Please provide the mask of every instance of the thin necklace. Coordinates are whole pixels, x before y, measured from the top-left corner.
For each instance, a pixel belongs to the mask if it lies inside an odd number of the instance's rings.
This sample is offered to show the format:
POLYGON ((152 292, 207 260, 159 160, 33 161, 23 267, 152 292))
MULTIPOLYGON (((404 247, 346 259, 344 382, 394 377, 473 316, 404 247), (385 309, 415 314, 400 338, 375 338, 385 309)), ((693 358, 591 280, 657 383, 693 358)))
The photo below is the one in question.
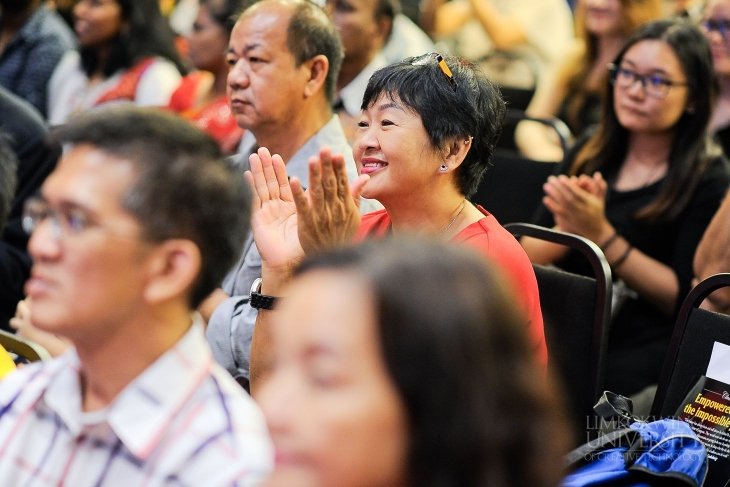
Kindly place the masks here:
POLYGON ((454 216, 440 233, 442 234, 446 234, 446 233, 451 227, 463 211, 465 207, 466 201, 467 200, 463 199, 460 204, 458 208, 458 210, 454 216))

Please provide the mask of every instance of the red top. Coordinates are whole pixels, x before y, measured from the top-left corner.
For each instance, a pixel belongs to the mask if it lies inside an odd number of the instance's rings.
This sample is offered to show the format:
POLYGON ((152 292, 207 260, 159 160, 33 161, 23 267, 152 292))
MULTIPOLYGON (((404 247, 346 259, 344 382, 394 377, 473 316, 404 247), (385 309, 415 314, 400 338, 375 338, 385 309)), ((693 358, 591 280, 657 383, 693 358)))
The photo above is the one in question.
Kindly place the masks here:
POLYGON ((152 57, 148 57, 143 59, 127 70, 121 77, 118 83, 106 91, 96 100, 95 105, 100 105, 111 101, 126 100, 135 101, 137 87, 141 78, 145 72, 156 60, 152 57))
POLYGON ((197 106, 197 101, 200 85, 205 78, 203 74, 198 72, 193 72, 183 78, 179 86, 172 95, 168 107, 186 119, 192 122, 216 139, 224 153, 229 154, 235 152, 243 134, 243 130, 237 124, 225 95, 221 96, 202 106, 197 106))
MULTIPOLYGON (((537 283, 532 265, 527 255, 514 236, 501 226, 496 219, 480 206, 476 206, 485 217, 470 225, 453 237, 452 241, 472 247, 492 261, 509 279, 513 293, 522 304, 529 319, 529 333, 538 361, 543 365, 547 365, 547 351, 537 283)), ((385 209, 363 215, 361 223, 354 240, 358 242, 367 238, 382 237, 389 233, 392 224, 385 209)))

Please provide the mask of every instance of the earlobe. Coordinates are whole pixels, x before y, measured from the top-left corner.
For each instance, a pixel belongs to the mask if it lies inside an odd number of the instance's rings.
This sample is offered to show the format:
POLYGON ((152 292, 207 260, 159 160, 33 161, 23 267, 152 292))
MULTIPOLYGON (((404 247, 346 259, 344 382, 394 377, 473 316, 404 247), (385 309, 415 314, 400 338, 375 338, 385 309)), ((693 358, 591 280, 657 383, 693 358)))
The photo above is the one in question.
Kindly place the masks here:
POLYGON ((180 298, 187 299, 188 295, 200 272, 202 261, 200 250, 192 241, 184 239, 174 239, 166 241, 159 245, 150 258, 149 277, 145 287, 144 296, 149 303, 158 303, 180 298))
POLYGON ((321 91, 322 86, 326 81, 329 69, 329 62, 326 56, 322 55, 317 55, 305 63, 308 70, 309 77, 305 86, 304 93, 305 98, 311 97, 321 91))

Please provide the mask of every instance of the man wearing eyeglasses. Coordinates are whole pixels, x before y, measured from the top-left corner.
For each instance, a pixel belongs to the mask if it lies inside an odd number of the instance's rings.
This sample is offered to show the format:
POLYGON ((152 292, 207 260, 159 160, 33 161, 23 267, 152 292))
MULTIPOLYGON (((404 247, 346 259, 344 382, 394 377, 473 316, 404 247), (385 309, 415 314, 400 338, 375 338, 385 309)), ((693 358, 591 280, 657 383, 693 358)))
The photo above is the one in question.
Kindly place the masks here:
POLYGON ((257 485, 272 467, 273 453, 260 410, 230 377, 212 361, 199 317, 191 312, 213 288, 235 259, 247 228, 249 198, 222 157, 215 141, 186 122, 150 108, 118 107, 91 112, 67 124, 58 134, 67 147, 61 161, 42 186, 40 194, 26 203, 22 225, 32 233, 28 247, 34 262, 25 290, 32 301, 32 323, 43 331, 66 337, 74 346, 57 359, 25 367, 0 382, 0 485, 72 485, 76 487, 103 485, 257 485))

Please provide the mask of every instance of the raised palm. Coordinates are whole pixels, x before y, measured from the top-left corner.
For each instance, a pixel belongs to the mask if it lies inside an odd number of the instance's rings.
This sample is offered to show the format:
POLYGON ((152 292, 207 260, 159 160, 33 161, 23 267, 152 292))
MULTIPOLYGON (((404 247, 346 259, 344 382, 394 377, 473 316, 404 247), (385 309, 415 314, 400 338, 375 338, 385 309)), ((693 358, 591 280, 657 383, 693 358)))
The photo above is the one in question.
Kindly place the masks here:
POLYGON ((250 155, 251 170, 246 172, 245 176, 253 192, 253 208, 251 222, 255 242, 263 261, 270 267, 278 267, 288 265, 301 259, 304 254, 298 235, 298 223, 296 207, 293 198, 284 162, 279 155, 273 155, 265 148, 260 148, 257 153, 250 155))

